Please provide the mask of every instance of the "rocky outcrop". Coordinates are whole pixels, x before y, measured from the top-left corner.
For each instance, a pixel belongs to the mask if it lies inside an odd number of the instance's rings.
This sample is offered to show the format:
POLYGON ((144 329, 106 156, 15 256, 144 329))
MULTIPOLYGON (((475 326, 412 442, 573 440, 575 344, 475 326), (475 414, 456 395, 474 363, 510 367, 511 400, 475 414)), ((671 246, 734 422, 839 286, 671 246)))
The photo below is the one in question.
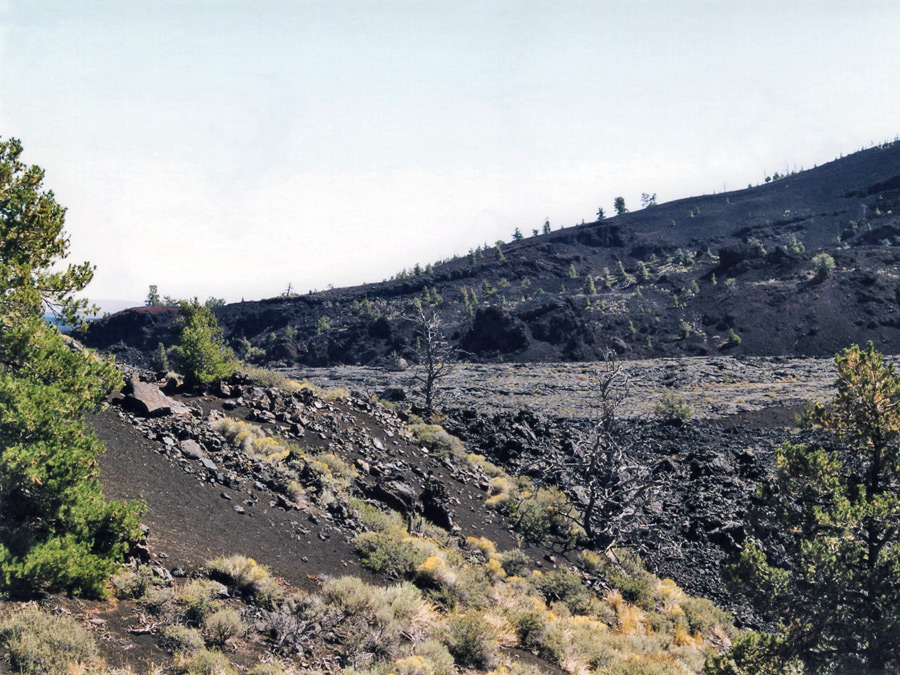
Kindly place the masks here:
POLYGON ((471 328, 463 338, 460 345, 463 350, 480 357, 493 355, 514 353, 526 349, 529 343, 529 338, 526 326, 520 319, 496 307, 488 307, 477 311, 471 328))
POLYGON ((191 411, 187 406, 167 396, 154 384, 141 381, 135 377, 131 377, 123 390, 124 397, 124 405, 143 417, 161 417, 169 415, 190 415, 191 411))

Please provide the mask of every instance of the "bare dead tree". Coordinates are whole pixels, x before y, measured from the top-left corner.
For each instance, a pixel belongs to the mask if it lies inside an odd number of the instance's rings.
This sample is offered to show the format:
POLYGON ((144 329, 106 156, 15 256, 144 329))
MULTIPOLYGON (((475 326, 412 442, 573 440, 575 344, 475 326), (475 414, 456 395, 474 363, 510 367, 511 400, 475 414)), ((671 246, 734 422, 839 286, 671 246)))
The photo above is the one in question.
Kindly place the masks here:
POLYGON ((416 342, 415 351, 419 366, 415 371, 413 379, 424 400, 424 410, 429 419, 433 414, 440 398, 439 385, 440 381, 452 372, 454 361, 454 352, 444 333, 441 315, 431 307, 426 307, 419 303, 412 319, 415 324, 416 342))
POLYGON ((618 412, 629 390, 629 378, 612 354, 608 353, 601 370, 594 377, 592 389, 595 393, 596 413, 590 429, 579 433, 569 448, 545 448, 533 466, 540 474, 544 482, 555 484, 569 496, 575 508, 574 519, 594 546, 608 550, 617 544, 623 533, 636 525, 636 509, 643 499, 648 485, 646 468, 629 459, 630 439, 618 412))

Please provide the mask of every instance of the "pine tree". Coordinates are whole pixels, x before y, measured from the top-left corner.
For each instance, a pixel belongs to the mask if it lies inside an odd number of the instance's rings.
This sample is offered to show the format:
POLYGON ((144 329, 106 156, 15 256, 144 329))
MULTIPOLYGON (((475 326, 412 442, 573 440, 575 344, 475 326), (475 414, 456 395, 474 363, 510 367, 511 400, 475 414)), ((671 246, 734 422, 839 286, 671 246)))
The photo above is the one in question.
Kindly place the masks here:
POLYGON ((647 267, 643 261, 638 261, 636 264, 635 279, 640 283, 646 283, 649 279, 649 271, 647 267))
POLYGON ((775 482, 760 487, 760 507, 754 517, 759 533, 774 534, 779 545, 766 550, 761 541, 774 541, 770 536, 747 543, 738 562, 729 568, 730 581, 751 600, 762 613, 781 626, 775 635, 746 637, 731 657, 722 657, 711 672, 761 672, 761 663, 779 673, 801 664, 806 672, 896 672, 900 666, 900 378, 871 343, 864 349, 854 345, 836 357, 837 393, 829 408, 817 403, 809 418, 831 434, 830 448, 816 448, 787 443, 775 455, 775 482))
POLYGON ((149 288, 148 295, 145 301, 145 305, 153 307, 161 305, 162 302, 159 295, 157 285, 150 285, 149 288))
POLYGON ((43 190, 44 170, 21 162, 22 147, 17 139, 0 142, 0 324, 0 523, 0 587, 11 592, 53 588, 91 596, 102 595, 105 581, 140 535, 139 523, 142 507, 136 503, 106 502, 100 485, 96 458, 105 450, 101 442, 83 426, 83 414, 97 407, 105 395, 122 383, 114 365, 70 346, 56 328, 47 324, 41 316, 50 309, 76 325, 88 303, 71 298, 88 284, 94 272, 90 264, 59 266, 68 254, 69 240, 63 230, 65 209, 56 202, 52 192, 43 190))
POLYGON ((181 332, 178 345, 175 351, 176 362, 180 373, 184 376, 186 386, 199 389, 205 388, 232 375, 236 368, 232 351, 223 342, 221 332, 215 317, 210 308, 200 304, 196 298, 189 302, 183 301, 180 306, 181 318, 181 332))

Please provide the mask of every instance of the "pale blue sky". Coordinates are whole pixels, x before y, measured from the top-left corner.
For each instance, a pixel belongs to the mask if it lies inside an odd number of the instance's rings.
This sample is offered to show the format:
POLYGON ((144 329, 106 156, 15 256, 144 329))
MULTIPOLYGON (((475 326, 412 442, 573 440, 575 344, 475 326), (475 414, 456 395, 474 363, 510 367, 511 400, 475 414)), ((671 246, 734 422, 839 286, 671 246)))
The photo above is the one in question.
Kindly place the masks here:
POLYGON ((381 280, 419 261, 424 264, 510 235, 516 226, 528 233, 549 218, 554 229, 593 219, 599 205, 609 213, 618 194, 634 209, 642 192, 657 192, 660 202, 761 182, 765 174, 818 164, 900 134, 900 2, 859 0, 542 2, 370 0, 305 2, 0 0, 0 136, 21 138, 29 161, 47 168, 47 183, 68 210, 74 260, 89 259, 98 266, 91 296, 142 300, 150 283, 171 296, 222 296, 231 301, 277 295, 290 283, 298 290, 381 280))

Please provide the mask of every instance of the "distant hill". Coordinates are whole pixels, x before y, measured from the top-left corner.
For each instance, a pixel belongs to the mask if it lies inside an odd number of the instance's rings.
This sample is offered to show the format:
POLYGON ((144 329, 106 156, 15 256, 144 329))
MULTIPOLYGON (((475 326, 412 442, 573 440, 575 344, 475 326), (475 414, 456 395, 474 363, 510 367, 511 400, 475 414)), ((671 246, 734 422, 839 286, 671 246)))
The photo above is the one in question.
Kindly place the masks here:
MULTIPOLYGON (((900 143, 865 150, 814 169, 782 177, 749 189, 677 200, 599 221, 522 239, 401 274, 390 281, 305 295, 232 304, 215 310, 229 340, 241 352, 270 365, 384 364, 396 356, 413 358, 414 326, 404 317, 416 301, 432 306, 441 316, 448 338, 469 361, 579 361, 596 359, 610 348, 628 358, 715 354, 828 356, 851 343, 872 340, 880 349, 893 353, 900 342, 900 143)), ((86 340, 99 348, 113 344, 138 359, 136 349, 171 340, 170 332, 155 324, 133 341, 123 331, 121 317, 93 324, 86 340)))
POLYGON ((101 317, 106 314, 111 314, 131 308, 138 307, 144 305, 143 301, 127 300, 95 299, 91 299, 91 303, 99 307, 100 310, 98 316, 101 317))
MULTIPOLYGON (((124 300, 89 300, 89 303, 99 308, 97 314, 85 317, 85 321, 92 322, 98 320, 106 316, 128 309, 140 306, 142 303, 124 300)), ((50 313, 46 313, 43 318, 49 323, 55 326, 65 333, 70 331, 71 327, 62 320, 56 314, 50 313)))

